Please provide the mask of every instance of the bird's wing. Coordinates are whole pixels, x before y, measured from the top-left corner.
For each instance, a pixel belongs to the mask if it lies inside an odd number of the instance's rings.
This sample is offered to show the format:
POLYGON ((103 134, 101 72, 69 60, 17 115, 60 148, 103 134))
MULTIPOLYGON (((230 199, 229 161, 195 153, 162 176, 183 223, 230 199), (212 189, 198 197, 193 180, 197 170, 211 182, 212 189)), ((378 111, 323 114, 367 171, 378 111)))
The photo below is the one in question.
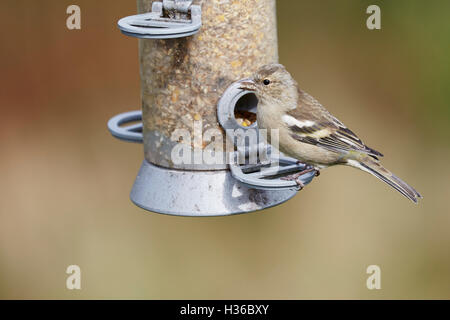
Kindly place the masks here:
POLYGON ((368 147, 349 129, 340 121, 328 112, 318 101, 308 94, 299 89, 299 102, 297 108, 289 111, 286 115, 283 116, 283 120, 292 132, 291 135, 296 139, 302 142, 322 147, 338 153, 352 151, 357 151, 365 153, 374 157, 383 156, 380 152, 368 147))

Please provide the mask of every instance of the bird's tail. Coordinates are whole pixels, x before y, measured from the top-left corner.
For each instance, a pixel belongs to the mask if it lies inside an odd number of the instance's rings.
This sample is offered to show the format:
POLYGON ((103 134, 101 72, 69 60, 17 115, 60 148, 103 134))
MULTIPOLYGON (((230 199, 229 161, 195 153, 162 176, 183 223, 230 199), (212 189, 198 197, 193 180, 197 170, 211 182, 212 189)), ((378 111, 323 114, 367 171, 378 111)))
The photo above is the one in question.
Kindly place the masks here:
POLYGON ((423 198, 415 189, 399 178, 392 173, 381 165, 378 161, 369 157, 365 157, 358 160, 348 160, 347 164, 353 167, 358 168, 371 174, 389 185, 398 191, 407 198, 416 203, 418 202, 418 198, 423 198))

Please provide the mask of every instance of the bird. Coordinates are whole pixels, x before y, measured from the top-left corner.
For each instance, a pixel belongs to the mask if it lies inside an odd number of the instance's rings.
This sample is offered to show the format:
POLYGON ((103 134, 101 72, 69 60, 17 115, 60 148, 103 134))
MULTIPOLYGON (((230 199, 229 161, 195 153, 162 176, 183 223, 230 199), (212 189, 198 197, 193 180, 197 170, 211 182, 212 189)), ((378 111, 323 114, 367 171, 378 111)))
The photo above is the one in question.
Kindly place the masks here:
MULTIPOLYGON (((415 203, 422 197, 416 190, 384 167, 379 160, 384 154, 369 147, 352 131, 333 115, 318 101, 300 88, 295 80, 284 66, 280 64, 269 64, 263 66, 250 77, 238 81, 240 90, 246 90, 255 94, 258 100, 256 120, 259 129, 279 129, 278 149, 286 155, 296 159, 301 163, 308 165, 307 169, 285 178, 287 180, 295 180, 302 189, 303 185, 299 178, 303 174, 314 170, 318 176, 321 169, 336 165, 346 165, 369 173, 387 184, 415 203)), ((267 139, 270 145, 270 134, 267 139)))

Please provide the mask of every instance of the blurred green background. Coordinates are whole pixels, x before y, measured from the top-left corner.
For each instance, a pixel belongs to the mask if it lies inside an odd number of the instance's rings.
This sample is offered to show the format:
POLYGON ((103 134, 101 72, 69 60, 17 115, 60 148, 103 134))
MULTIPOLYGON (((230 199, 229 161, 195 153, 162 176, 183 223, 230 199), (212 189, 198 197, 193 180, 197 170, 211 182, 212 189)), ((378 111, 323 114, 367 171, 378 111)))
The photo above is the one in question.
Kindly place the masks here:
POLYGON ((271 209, 250 214, 219 218, 181 218, 148 213, 134 206, 127 197, 144 155, 140 145, 119 142, 111 137, 105 123, 114 114, 140 108, 138 41, 121 35, 116 26, 118 18, 136 13, 136 1, 96 1, 8 0, 0 3, 1 32, 0 69, 1 146, 0 171, 0 298, 84 298, 213 299, 394 298, 450 298, 449 140, 450 136, 450 1, 278 1, 280 62, 286 65, 304 89, 318 99, 370 145, 385 154, 385 165, 420 191, 425 199, 416 206, 376 179, 354 169, 337 167, 323 171, 321 176, 289 202, 271 209), (68 291, 65 286, 67 265, 78 264, 82 271, 82 291, 68 291), (69 31, 66 27, 66 7, 75 2, 82 11, 82 31, 69 31), (378 3, 382 12, 382 30, 372 32, 366 28, 366 7, 378 3), (372 264, 380 265, 382 289, 370 291, 366 287, 366 267, 372 264))

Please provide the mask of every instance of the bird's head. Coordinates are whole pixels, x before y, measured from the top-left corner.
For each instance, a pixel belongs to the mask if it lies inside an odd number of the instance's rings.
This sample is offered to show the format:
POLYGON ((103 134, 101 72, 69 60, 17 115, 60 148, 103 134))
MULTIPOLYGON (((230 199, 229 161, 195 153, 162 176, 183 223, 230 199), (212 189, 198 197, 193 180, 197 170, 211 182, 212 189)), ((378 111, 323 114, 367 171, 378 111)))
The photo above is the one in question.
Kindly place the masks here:
POLYGON ((289 109, 297 104, 298 94, 298 85, 283 65, 279 64, 269 64, 262 67, 251 77, 240 81, 240 89, 247 90, 255 93, 259 100, 265 104, 289 109))

